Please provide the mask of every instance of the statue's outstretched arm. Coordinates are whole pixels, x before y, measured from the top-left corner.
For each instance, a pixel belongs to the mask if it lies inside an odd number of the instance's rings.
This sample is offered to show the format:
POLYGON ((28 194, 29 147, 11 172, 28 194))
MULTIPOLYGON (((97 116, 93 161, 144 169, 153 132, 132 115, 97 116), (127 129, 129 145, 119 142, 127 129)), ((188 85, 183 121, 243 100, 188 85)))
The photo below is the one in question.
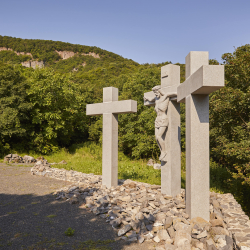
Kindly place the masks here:
POLYGON ((155 101, 155 97, 150 98, 146 98, 145 96, 143 97, 144 101, 154 102, 155 101))
POLYGON ((159 91, 163 97, 163 99, 167 99, 168 98, 177 96, 177 93, 176 92, 172 92, 164 94, 160 88, 159 91))

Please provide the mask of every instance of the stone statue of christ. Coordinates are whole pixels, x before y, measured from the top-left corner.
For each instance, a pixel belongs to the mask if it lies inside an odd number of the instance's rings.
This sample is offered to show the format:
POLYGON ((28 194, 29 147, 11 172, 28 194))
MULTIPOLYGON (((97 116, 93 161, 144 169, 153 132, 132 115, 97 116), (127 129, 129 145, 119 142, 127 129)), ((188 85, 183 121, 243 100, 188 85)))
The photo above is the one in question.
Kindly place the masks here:
POLYGON ((155 101, 155 110, 157 114, 157 116, 155 120, 155 135, 157 143, 160 149, 161 153, 159 160, 162 161, 167 154, 165 143, 163 136, 167 129, 169 124, 167 113, 169 102, 170 97, 173 97, 178 95, 175 93, 168 93, 164 94, 161 90, 161 86, 156 86, 152 88, 152 89, 155 95, 155 97, 154 98, 150 100, 144 97, 144 100, 152 102, 155 101))

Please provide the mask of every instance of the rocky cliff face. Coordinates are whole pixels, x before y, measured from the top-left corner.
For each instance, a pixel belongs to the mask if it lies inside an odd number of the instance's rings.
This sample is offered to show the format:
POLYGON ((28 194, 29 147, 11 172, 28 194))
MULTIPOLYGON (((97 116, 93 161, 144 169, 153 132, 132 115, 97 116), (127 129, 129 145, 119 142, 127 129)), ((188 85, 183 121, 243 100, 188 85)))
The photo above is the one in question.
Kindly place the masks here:
MULTIPOLYGON (((99 58, 101 57, 97 54, 93 52, 85 53, 81 53, 81 54, 73 52, 74 51, 56 51, 60 56, 63 60, 70 58, 77 54, 81 55, 90 56, 91 56, 95 58, 99 58)), ((44 67, 44 63, 43 61, 29 60, 31 61, 27 61, 20 63, 25 67, 30 67, 34 68, 38 67, 40 68, 44 67)), ((0 47, 0 51, 12 51, 16 53, 18 55, 29 55, 33 60, 33 57, 31 53, 29 53, 13 51, 13 49, 4 47, 0 47)), ((86 63, 84 63, 83 66, 86 66, 86 63)))
MULTIPOLYGON (((65 59, 67 59, 74 56, 75 55, 80 53, 75 53, 71 51, 55 51, 62 57, 63 61, 65 59)), ((97 54, 93 52, 88 52, 90 53, 83 53, 79 54, 82 55, 93 56, 95 58, 99 58, 101 57, 97 54)))
POLYGON ((40 61, 28 61, 20 63, 23 65, 21 66, 27 67, 31 67, 35 69, 37 67, 41 68, 44 67, 44 62, 42 61, 38 62, 40 61))
POLYGON ((60 56, 63 60, 66 59, 67 59, 74 56, 76 54, 74 52, 70 51, 56 51, 60 56))
MULTIPOLYGON (((37 67, 41 68, 44 67, 44 62, 41 61, 31 60, 30 61, 22 62, 22 66, 27 67, 31 67, 35 69, 37 67)), ((14 49, 4 47, 0 47, 0 51, 11 51, 15 52, 18 56, 21 55, 27 55, 31 57, 33 60, 33 57, 31 53, 20 52, 14 51, 12 50, 14 49)))
POLYGON ((15 52, 17 55, 28 55, 32 57, 33 58, 32 54, 30 53, 21 52, 13 51, 13 49, 4 47, 0 47, 0 51, 6 51, 6 50, 15 52))

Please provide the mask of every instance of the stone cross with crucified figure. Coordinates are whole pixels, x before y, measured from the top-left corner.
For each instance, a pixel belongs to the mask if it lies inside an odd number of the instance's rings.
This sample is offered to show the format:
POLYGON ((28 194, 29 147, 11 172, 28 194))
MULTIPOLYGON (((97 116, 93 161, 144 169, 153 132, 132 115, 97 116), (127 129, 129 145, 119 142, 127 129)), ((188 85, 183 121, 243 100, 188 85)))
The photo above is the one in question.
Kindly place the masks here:
POLYGON ((155 106, 155 110, 157 114, 155 122, 155 134, 156 140, 161 152, 159 159, 161 162, 161 193, 174 196, 181 192, 181 176, 180 153, 180 104, 176 102, 177 88, 180 83, 180 67, 177 65, 169 64, 161 67, 161 84, 152 88, 152 91, 144 94, 144 105, 149 106, 155 106))

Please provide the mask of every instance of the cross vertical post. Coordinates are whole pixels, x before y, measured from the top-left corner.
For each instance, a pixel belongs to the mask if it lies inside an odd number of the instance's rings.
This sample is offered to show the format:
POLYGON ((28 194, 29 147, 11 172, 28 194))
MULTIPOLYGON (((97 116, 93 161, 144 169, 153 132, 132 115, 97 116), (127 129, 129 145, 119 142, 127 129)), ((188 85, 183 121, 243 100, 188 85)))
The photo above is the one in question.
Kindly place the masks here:
POLYGON ((208 221, 210 220, 209 209, 209 190, 210 186, 209 169, 209 94, 223 87, 224 85, 224 66, 220 65, 208 65, 209 61, 208 52, 191 51, 186 58, 186 80, 177 89, 177 102, 186 102, 186 184, 186 210, 191 219, 195 217, 201 217, 208 221))
POLYGON ((169 121, 169 125, 165 137, 165 141, 168 154, 165 161, 161 161, 161 192, 164 194, 174 196, 181 193, 181 159, 180 128, 180 104, 174 99, 169 101, 168 112, 169 121))
MULTIPOLYGON (((103 136, 102 141, 103 145, 102 156, 102 177, 103 179, 102 184, 108 187, 116 186, 118 182, 118 114, 114 113, 103 113, 103 136)), ((103 102, 109 102, 118 101, 118 88, 103 88, 103 102)))

